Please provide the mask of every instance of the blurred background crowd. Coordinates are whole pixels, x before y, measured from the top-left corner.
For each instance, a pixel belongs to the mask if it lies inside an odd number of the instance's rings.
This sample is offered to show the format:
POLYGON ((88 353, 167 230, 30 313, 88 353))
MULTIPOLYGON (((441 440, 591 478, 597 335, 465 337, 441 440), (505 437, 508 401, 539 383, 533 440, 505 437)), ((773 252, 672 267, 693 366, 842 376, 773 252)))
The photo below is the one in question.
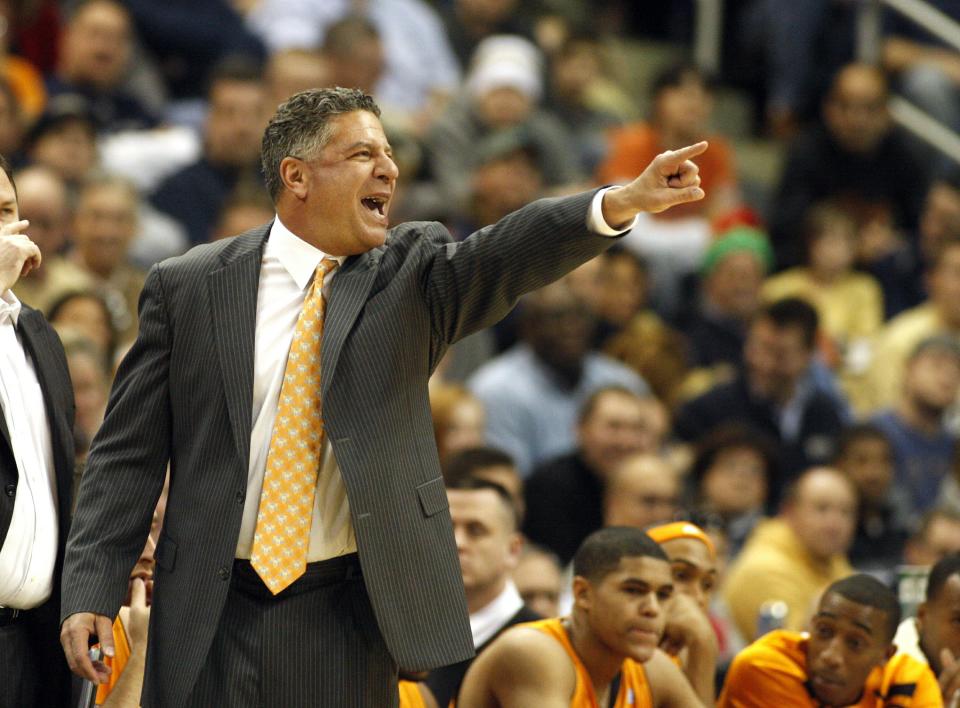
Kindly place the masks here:
MULTIPOLYGON (((769 599, 788 603, 783 625, 800 627, 818 589, 858 568, 891 583, 960 549, 960 139, 960 53, 940 37, 878 3, 849 0, 729 0, 650 3, 609 0, 0 0, 0 152, 14 162, 21 215, 44 256, 43 266, 16 284, 16 295, 45 312, 64 340, 77 400, 77 473, 104 412, 115 365, 137 332, 137 301, 148 267, 193 246, 264 224, 275 216, 258 164, 261 132, 278 104, 300 89, 328 85, 359 87, 377 98, 401 174, 391 220, 439 220, 461 239, 532 200, 630 180, 658 153, 706 138, 711 146, 698 162, 706 200, 643 219, 615 247, 559 282, 525 298, 505 321, 456 344, 434 375, 431 396, 439 454, 449 483, 486 469, 513 495, 527 545, 510 564, 521 593, 540 613, 557 614, 572 553, 589 533, 607 524, 640 526, 690 518, 708 531, 719 553, 715 621, 727 657, 752 638, 769 599)), ((960 0, 931 0, 937 27, 960 18, 960 0)))

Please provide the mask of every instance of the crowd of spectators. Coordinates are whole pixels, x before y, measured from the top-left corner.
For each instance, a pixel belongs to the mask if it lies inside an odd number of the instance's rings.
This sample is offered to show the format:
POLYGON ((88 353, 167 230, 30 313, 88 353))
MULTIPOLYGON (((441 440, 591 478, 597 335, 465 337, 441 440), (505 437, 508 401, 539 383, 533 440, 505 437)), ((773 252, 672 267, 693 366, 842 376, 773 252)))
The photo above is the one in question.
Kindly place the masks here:
MULTIPOLYGON (((14 163, 21 215, 43 253, 43 265, 16 284, 17 297, 44 312, 64 342, 75 392, 78 477, 107 403, 113 371, 137 332, 137 301, 150 265, 199 244, 237 234, 274 218, 259 166, 260 135, 277 105, 300 89, 325 85, 359 86, 377 99, 402 177, 392 219, 442 221, 460 239, 537 198, 631 180, 657 153, 707 138, 711 147, 698 161, 706 199, 659 215, 645 215, 613 248, 560 281, 524 298, 504 321, 455 345, 433 374, 431 400, 477 648, 485 647, 505 625, 570 609, 573 558, 586 537, 605 526, 647 527, 686 519, 706 530, 716 562, 709 584, 719 590, 705 607, 719 639, 721 666, 752 640, 772 601, 786 603, 782 627, 804 629, 824 587, 860 570, 895 588, 906 567, 931 565, 960 547, 960 168, 893 124, 887 104, 893 90, 903 92, 952 129, 960 129, 960 55, 887 18, 878 65, 855 62, 849 2, 732 2, 720 71, 714 76, 689 61, 691 12, 683 2, 648 9, 645 3, 489 0, 165 0, 0 1, 0 151, 14 163), (782 159, 781 175, 770 183, 744 184, 739 136, 718 118, 717 99, 734 94, 754 108, 749 133, 782 159), (616 68, 648 40, 670 45, 673 61, 653 51, 642 86, 616 68), (469 537, 481 525, 489 540, 469 537)), ((442 700, 455 696, 467 667, 455 667, 427 681, 442 700)), ((956 1, 932 4, 960 19, 956 1)))

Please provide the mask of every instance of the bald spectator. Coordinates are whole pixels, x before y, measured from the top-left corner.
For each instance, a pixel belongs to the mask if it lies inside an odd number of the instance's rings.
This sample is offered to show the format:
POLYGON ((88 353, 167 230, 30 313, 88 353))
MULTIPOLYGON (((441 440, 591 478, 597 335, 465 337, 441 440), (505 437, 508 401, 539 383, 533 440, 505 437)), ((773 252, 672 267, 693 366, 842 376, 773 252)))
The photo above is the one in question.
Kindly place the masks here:
POLYGON ((605 386, 621 386, 641 396, 648 388, 637 374, 622 364, 590 349, 594 323, 586 305, 576 297, 567 284, 560 280, 522 299, 521 324, 522 342, 478 369, 468 381, 468 387, 483 403, 487 415, 486 442, 510 454, 523 476, 527 477, 539 463, 574 450, 576 446, 575 428, 579 408, 593 392, 605 386))
POLYGON ((904 553, 905 564, 916 566, 931 566, 944 557, 950 554, 960 553, 960 512, 941 507, 937 507, 925 514, 917 530, 908 541, 904 553))
POLYGON ((842 425, 843 412, 836 400, 818 389, 808 378, 813 358, 818 319, 815 310, 805 301, 788 298, 769 305, 752 321, 744 347, 744 368, 733 381, 718 384, 707 392, 683 405, 677 413, 674 426, 676 435, 685 442, 694 442, 723 422, 735 422, 750 426, 770 437, 781 445, 781 479, 772 480, 771 499, 779 499, 782 482, 809 466, 828 461, 833 455, 835 438, 842 425))
POLYGON ((208 94, 209 109, 204 128, 204 149, 200 159, 172 174, 158 186, 151 199, 154 206, 175 219, 185 227, 192 245, 209 241, 221 209, 232 192, 242 183, 262 184, 259 160, 261 136, 267 120, 267 92, 259 67, 243 59, 228 59, 214 70, 208 94))
POLYGON ((893 128, 887 107, 889 88, 883 70, 866 64, 851 64, 842 68, 835 76, 822 108, 822 123, 801 134, 790 147, 773 208, 771 228, 778 265, 784 267, 799 264, 802 253, 802 241, 798 230, 803 215, 812 203, 828 198, 852 198, 891 209, 895 227, 909 227, 917 222, 930 173, 918 162, 900 134, 893 128))
POLYGON ((630 456, 617 465, 606 486, 604 498, 604 526, 631 526, 644 529, 650 526, 674 520, 680 509, 680 487, 679 476, 673 467, 661 457, 647 453, 639 453, 630 456))
POLYGON ((916 346, 905 364, 901 394, 895 406, 881 412, 874 418, 874 422, 886 435, 892 446, 895 464, 895 484, 907 493, 912 513, 917 516, 937 504, 940 489, 949 477, 954 461, 955 438, 946 427, 945 413, 956 402, 960 388, 960 342, 956 338, 941 335, 924 339, 916 346))
POLYGON ((77 93, 88 99, 99 132, 149 128, 157 124, 157 118, 146 105, 124 89, 133 48, 134 29, 128 9, 118 0, 83 0, 73 4, 63 31, 58 64, 55 73, 47 77, 47 90, 52 97, 62 93, 77 93))
POLYGON ((565 566, 585 537, 603 525, 603 495, 608 480, 618 465, 629 456, 637 452, 656 453, 667 431, 668 417, 662 405, 652 397, 642 397, 628 389, 617 387, 604 387, 592 394, 581 408, 577 430, 577 451, 544 463, 527 479, 525 489, 527 512, 523 530, 527 537, 555 553, 565 566))
POLYGON ((18 171, 16 175, 19 206, 22 218, 30 221, 29 234, 44 255, 41 266, 19 280, 13 290, 19 299, 46 313, 53 303, 67 292, 86 289, 94 282, 79 266, 63 256, 67 243, 67 234, 70 218, 70 208, 66 186, 58 174, 49 168, 37 165, 18 171))
POLYGON ((927 272, 926 281, 929 291, 929 298, 926 302, 906 311, 889 321, 879 334, 875 343, 873 357, 868 375, 870 391, 872 395, 872 410, 880 410, 896 404, 903 390, 903 380, 907 361, 911 353, 921 341, 931 336, 942 334, 960 338, 960 236, 947 238, 940 246, 927 272))
POLYGON ((750 640, 757 635, 757 623, 762 606, 769 601, 781 601, 787 604, 786 629, 800 630, 805 627, 814 603, 825 586, 852 573, 846 554, 852 541, 856 519, 857 494, 854 485, 846 475, 836 469, 820 467, 808 470, 797 479, 786 495, 780 515, 758 525, 726 577, 722 592, 738 631, 744 639, 750 640))
POLYGON ((122 178, 99 175, 86 183, 80 191, 73 220, 74 262, 93 280, 94 286, 103 294, 111 313, 113 322, 123 342, 137 333, 137 305, 145 277, 144 273, 130 264, 128 259, 130 248, 138 229, 139 196, 132 184, 122 178))

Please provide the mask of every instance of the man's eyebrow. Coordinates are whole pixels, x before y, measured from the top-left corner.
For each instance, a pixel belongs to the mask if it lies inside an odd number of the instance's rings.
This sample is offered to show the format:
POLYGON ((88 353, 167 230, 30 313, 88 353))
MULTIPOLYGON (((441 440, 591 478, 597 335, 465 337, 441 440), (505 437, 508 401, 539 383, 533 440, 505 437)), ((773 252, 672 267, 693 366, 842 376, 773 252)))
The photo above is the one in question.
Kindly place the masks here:
MULTIPOLYGON (((349 152, 359 148, 375 149, 380 148, 378 144, 365 140, 361 140, 350 145, 345 149, 349 152)), ((392 147, 388 144, 386 144, 383 149, 386 154, 392 155, 392 147)))

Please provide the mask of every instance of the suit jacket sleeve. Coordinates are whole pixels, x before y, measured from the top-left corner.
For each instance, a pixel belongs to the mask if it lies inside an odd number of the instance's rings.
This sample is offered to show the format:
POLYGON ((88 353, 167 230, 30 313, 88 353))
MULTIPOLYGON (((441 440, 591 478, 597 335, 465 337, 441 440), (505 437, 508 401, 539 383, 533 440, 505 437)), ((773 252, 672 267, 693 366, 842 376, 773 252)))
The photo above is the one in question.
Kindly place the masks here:
POLYGON ((588 210, 596 190, 571 197, 539 200, 478 231, 459 243, 442 243, 428 252, 423 284, 435 336, 448 345, 503 318, 521 295, 549 284, 616 243, 618 239, 592 233, 586 226, 588 210))
POLYGON ((163 486, 170 447, 170 405, 168 391, 170 331, 159 267, 155 265, 148 275, 140 300, 140 327, 137 339, 118 371, 103 425, 94 440, 79 490, 76 511, 67 547, 64 570, 61 621, 73 613, 88 611, 114 617, 127 590, 129 574, 142 549, 149 531, 153 512, 163 486))

